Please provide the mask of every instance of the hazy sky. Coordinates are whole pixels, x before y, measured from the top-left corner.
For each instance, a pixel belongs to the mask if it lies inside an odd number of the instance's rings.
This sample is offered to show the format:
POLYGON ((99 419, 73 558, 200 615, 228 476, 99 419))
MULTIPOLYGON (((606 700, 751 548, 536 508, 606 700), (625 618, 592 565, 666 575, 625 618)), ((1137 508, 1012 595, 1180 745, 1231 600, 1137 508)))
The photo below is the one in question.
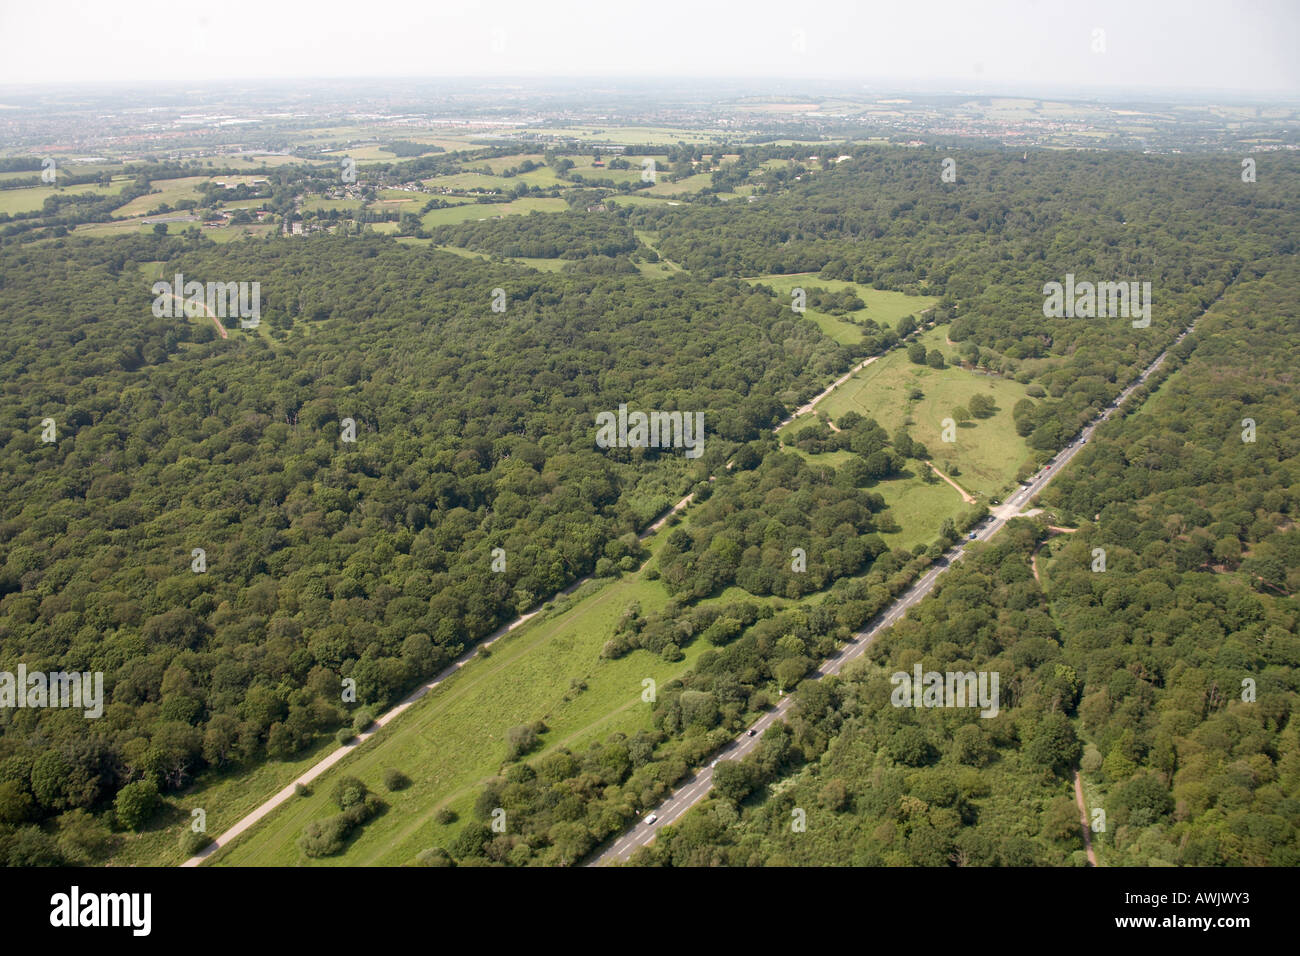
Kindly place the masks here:
POLYGON ((0 84, 148 81, 185 84, 192 81, 365 76, 606 76, 884 79, 960 87, 1151 87, 1300 92, 1300 0, 986 0, 817 0, 656 0, 642 4, 625 0, 378 0, 318 0, 309 4, 282 0, 59 0, 0 0, 0 84), (1093 52, 1101 29, 1105 52, 1093 52))

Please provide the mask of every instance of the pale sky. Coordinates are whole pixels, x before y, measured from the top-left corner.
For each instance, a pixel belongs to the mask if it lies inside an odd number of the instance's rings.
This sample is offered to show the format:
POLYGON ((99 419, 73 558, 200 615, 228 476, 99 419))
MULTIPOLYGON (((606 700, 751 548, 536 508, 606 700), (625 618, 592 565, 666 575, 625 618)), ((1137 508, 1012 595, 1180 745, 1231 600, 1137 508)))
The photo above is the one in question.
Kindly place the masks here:
POLYGON ((58 0, 0 0, 0 85, 146 82, 172 86, 209 81, 335 77, 703 77, 871 80, 965 89, 1015 87, 1216 89, 1300 94, 1300 0, 845 0, 655 0, 641 4, 630 0, 319 0, 310 4, 284 0, 58 0))

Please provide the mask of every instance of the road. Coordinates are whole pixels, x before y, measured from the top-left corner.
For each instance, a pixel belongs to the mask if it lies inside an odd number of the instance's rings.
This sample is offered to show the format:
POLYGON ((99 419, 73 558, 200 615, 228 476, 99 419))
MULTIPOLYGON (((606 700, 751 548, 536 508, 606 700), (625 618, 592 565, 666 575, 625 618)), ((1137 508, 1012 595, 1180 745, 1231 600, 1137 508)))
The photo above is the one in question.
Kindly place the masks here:
MULTIPOLYGON (((842 649, 822 663, 810 680, 837 674, 851 661, 861 656, 880 633, 894 624, 931 591, 951 562, 963 558, 969 545, 990 540, 1011 519, 1020 515, 1023 509, 1082 448, 1100 424, 1110 419, 1117 408, 1163 364, 1168 353, 1167 348, 1095 419, 1084 428, 1076 439, 1023 485, 1007 502, 992 509, 989 517, 974 529, 974 538, 964 539, 950 549, 921 577, 899 597, 869 622, 867 628, 853 635, 842 649)), ((636 824, 602 852, 586 862, 586 866, 598 866, 627 860, 635 850, 652 842, 660 829, 676 821, 707 794, 712 786, 713 766, 720 760, 741 760, 756 747, 763 733, 775 723, 784 720, 793 703, 793 695, 786 694, 774 707, 714 755, 710 765, 698 770, 654 809, 643 814, 636 824), (652 825, 644 822, 651 814, 657 818, 652 825)), ((1194 327, 1195 323, 1175 339, 1170 348, 1182 341, 1194 327)))

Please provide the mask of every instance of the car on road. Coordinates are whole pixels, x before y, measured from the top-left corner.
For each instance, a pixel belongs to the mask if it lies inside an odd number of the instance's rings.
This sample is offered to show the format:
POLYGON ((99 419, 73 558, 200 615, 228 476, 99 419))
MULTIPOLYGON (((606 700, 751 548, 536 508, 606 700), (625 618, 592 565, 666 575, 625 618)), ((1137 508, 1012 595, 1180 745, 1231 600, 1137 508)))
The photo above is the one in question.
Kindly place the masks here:
POLYGON ((748 736, 752 737, 756 735, 756 730, 752 728, 747 731, 747 736, 748 736))
POLYGON ((646 825, 652 825, 657 822, 658 818, 656 814, 652 813, 646 817, 644 821, 646 825))
POLYGON ((710 769, 715 768, 716 768, 719 762, 720 758, 712 761, 710 765, 710 769))
POLYGON ((971 531, 968 535, 968 540, 975 540, 976 536, 976 531, 971 531))

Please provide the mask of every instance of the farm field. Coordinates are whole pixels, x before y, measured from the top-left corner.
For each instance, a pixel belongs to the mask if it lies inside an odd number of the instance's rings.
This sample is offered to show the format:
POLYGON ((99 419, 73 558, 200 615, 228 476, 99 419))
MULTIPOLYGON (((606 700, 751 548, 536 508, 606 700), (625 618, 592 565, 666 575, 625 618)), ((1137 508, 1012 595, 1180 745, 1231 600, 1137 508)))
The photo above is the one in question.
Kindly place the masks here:
POLYGON ((463 172, 450 175, 433 177, 422 181, 423 185, 432 189, 438 189, 447 188, 462 191, 477 190, 492 191, 502 191, 512 187, 511 180, 500 176, 471 172, 463 172))
POLYGON ((666 206, 681 206, 685 200, 667 199, 661 197, 649 195, 646 191, 642 190, 632 194, 612 196, 606 200, 607 205, 612 202, 616 205, 659 207, 666 206))
POLYGON ((365 203, 359 199, 336 199, 312 198, 303 201, 302 206, 303 211, 330 211, 334 210, 356 212, 364 207, 365 203))
POLYGON ((698 173, 675 182, 659 181, 644 192, 649 195, 659 197, 688 197, 697 194, 700 190, 710 187, 713 181, 711 173, 698 173))
POLYGON ((91 193, 101 197, 119 195, 130 181, 127 177, 120 177, 107 187, 90 184, 77 185, 64 187, 42 186, 0 190, 0 213, 12 214, 40 210, 48 197, 56 195, 79 195, 91 193))
POLYGON ((211 177, 205 176, 195 176, 168 180, 154 180, 153 188, 160 191, 138 197, 113 212, 114 218, 128 218, 145 214, 164 203, 174 207, 178 201, 187 199, 200 200, 201 196, 196 187, 201 183, 210 181, 211 177))

